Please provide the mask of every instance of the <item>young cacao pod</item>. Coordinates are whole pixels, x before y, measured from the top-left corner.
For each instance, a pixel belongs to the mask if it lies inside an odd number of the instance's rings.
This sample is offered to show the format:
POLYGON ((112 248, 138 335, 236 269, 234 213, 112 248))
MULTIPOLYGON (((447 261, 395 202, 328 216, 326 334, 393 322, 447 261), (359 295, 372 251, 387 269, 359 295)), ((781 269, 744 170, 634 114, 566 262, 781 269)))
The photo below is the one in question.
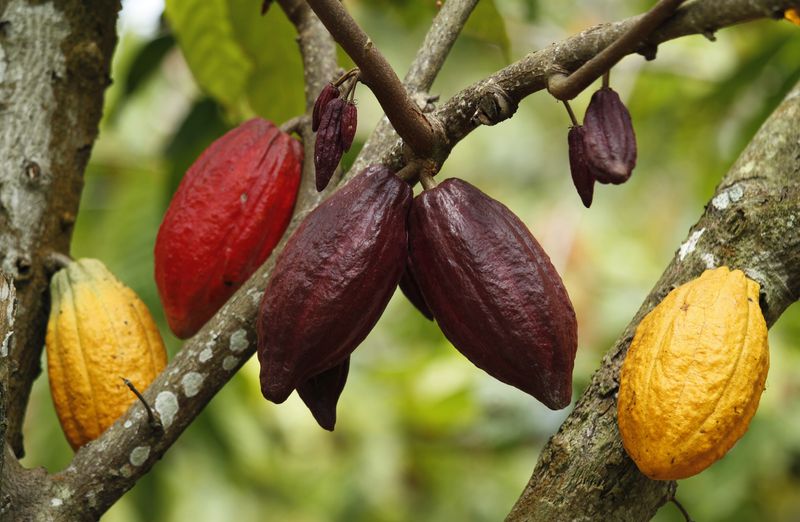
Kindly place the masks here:
POLYGON ((382 313, 395 289, 405 266, 407 242, 406 221, 412 197, 410 187, 384 166, 371 166, 363 171, 308 215, 289 240, 277 261, 262 300, 257 321, 258 355, 261 366, 261 388, 265 398, 276 403, 282 403, 297 386, 343 362, 368 334, 382 313))
POLYGON ((116 279, 100 261, 93 259, 83 259, 73 262, 55 274, 50 285, 52 303, 46 335, 47 368, 52 397, 61 426, 72 448, 76 449, 101 435, 137 399, 120 378, 127 378, 139 391, 144 391, 166 365, 166 352, 159 332, 147 308, 134 292, 116 279))
POLYGON ((587 161, 585 153, 584 132, 583 127, 577 125, 570 128, 568 134, 569 160, 572 179, 581 200, 585 207, 589 208, 592 202, 594 186, 595 181, 592 175, 591 169, 587 161))
POLYGON ((593 94, 584 116, 583 133, 586 159, 592 170, 593 176, 598 182, 618 184, 625 182, 630 176, 636 163, 637 151, 634 131, 629 112, 615 91, 605 86, 593 94))
POLYGON ((155 278, 170 328, 179 338, 187 338, 195 334, 266 259, 283 234, 290 221, 299 186, 303 155, 301 144, 266 120, 252 119, 225 134, 205 150, 186 173, 172 199, 158 233, 155 246, 155 278))
POLYGON ((333 431, 336 423, 336 409, 339 398, 345 386, 349 370, 350 357, 348 356, 343 362, 313 377, 297 387, 297 393, 309 409, 315 419, 321 427, 329 431, 333 431))
POLYGON ((653 479, 674 480, 695 475, 723 456, 745 432, 757 408, 767 375, 769 360, 766 323, 759 307, 759 285, 745 276, 741 271, 722 267, 706 271, 699 277, 673 290, 639 324, 621 370, 618 400, 618 423, 624 447, 643 474, 653 479))
POLYGON ((477 366, 499 380, 529 393, 552 409, 561 409, 570 403, 572 388, 572 372, 577 345, 577 325, 574 311, 561 279, 544 251, 522 222, 506 207, 466 182, 458 179, 449 179, 415 197, 409 220, 409 236, 411 267, 425 300, 445 335, 459 351, 477 366))
POLYGON ((319 94, 315 102, 312 113, 312 131, 316 132, 318 130, 322 116, 329 102, 339 97, 340 93, 339 89, 331 83, 328 83, 319 94))
POLYGON ((342 157, 344 150, 342 143, 342 117, 347 101, 341 98, 335 98, 327 104, 323 113, 316 136, 314 157, 315 163, 315 177, 317 191, 322 191, 327 186, 335 171, 342 157))

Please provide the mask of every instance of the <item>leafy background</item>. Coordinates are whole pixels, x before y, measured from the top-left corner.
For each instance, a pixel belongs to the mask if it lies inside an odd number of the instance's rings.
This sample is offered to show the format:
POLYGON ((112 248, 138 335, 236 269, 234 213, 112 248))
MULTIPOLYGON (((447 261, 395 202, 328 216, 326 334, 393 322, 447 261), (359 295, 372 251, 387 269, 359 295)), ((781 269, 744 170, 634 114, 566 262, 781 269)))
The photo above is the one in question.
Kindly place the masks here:
MULTIPOLYGON (((503 518, 526 483, 539 451, 569 411, 553 412, 521 392, 490 379, 460 356, 432 323, 425 321, 398 293, 371 335, 355 354, 334 434, 319 429, 296 396, 277 408, 260 397, 255 359, 250 361, 221 392, 155 468, 103 518, 110 522, 157 521, 435 521, 450 520, 495 521, 503 518)), ((631 56, 614 69, 612 83, 629 105, 637 131, 640 159, 633 178, 622 187, 598 186, 592 209, 583 209, 569 179, 566 148, 567 115, 561 106, 543 92, 524 101, 515 117, 494 128, 479 128, 455 149, 441 176, 462 176, 513 209, 529 226, 551 256, 572 296, 579 320, 579 347, 574 378, 575 396, 579 396, 604 353, 626 325, 700 213, 718 181, 765 118, 800 75, 800 31, 786 22, 765 21, 721 31, 715 44, 696 36, 663 45, 653 63, 631 56)), ((161 217, 185 169, 211 141, 242 120, 257 114, 279 122, 303 110, 303 87, 293 28, 275 5, 264 18, 257 16, 261 0, 132 0, 124 3, 118 48, 100 136, 90 160, 72 255, 100 258, 144 299, 158 320, 171 354, 181 345, 167 330, 153 280, 153 245, 161 217)), ((800 386, 795 376, 800 366, 800 306, 794 305, 770 332, 772 367, 760 408, 747 434, 724 459, 696 477, 680 482, 678 496, 696 520, 707 521, 800 520, 800 386)), ((650 2, 483 0, 432 91, 444 99, 516 58, 596 23, 629 16, 647 8, 650 2)), ((402 76, 437 8, 433 1, 348 0, 347 4, 402 76)), ((66 466, 72 454, 58 427, 45 377, 36 382, 25 431, 29 454, 23 463, 56 471, 66 466)), ((359 89, 360 144, 381 114, 370 92, 359 89)), ((656 519, 663 521, 682 520, 674 506, 663 507, 656 519)), ((573 103, 580 115, 588 102, 588 92, 573 103)))

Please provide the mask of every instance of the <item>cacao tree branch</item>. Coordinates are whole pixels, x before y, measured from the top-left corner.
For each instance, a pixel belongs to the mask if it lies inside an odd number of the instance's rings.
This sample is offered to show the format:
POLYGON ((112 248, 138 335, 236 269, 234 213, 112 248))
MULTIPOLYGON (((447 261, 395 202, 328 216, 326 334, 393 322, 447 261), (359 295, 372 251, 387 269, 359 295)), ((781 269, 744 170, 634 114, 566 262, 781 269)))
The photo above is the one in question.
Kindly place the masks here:
MULTIPOLYGON (((445 130, 443 149, 450 150, 482 123, 475 116, 482 116, 495 125, 513 114, 500 110, 488 115, 486 108, 496 108, 499 102, 515 105, 531 94, 546 88, 547 79, 554 70, 574 70, 609 46, 636 23, 638 16, 621 21, 592 27, 578 34, 527 55, 514 63, 464 89, 451 98, 429 117, 433 121, 439 121, 437 126, 445 130)), ((798 0, 696 0, 683 6, 634 51, 652 57, 661 43, 684 36, 696 34, 710 35, 722 28, 765 18, 775 18, 789 7, 798 7, 798 0)), ((398 169, 404 164, 401 143, 395 140, 394 145, 386 148, 380 156, 370 160, 398 169)), ((443 150, 440 159, 446 156, 443 150)))
MULTIPOLYGON (((474 8, 479 0, 448 0, 437 13, 404 79, 404 84, 410 95, 420 107, 424 107, 428 100, 428 92, 474 8)), ((362 148, 351 169, 351 175, 359 172, 368 166, 368 159, 377 157, 379 151, 387 150, 399 140, 389 120, 384 115, 362 148)))
POLYGON ((773 325, 786 308, 800 298, 800 264, 797 256, 800 251, 800 137, 800 86, 799 82, 764 124, 721 182, 703 214, 631 322, 609 352, 573 411, 542 451, 529 483, 507 518, 508 522, 551 520, 600 520, 633 521, 649 520, 663 503, 670 500, 676 486, 674 482, 650 480, 640 473, 622 447, 616 421, 616 399, 619 370, 639 321, 673 288, 698 276, 707 268, 725 265, 742 270, 761 285, 760 304, 768 325, 773 325))
POLYGON ((109 69, 116 38, 115 25, 119 2, 70 0, 42 3, 23 0, 6 0, 0 4, 1 42, 4 66, 0 71, 0 98, 4 101, 0 115, 0 155, 3 159, 0 169, 0 268, 14 279, 19 303, 14 344, 8 356, 8 400, 6 437, 17 455, 23 455, 21 428, 32 383, 40 371, 40 361, 48 310, 48 275, 44 252, 68 252, 83 182, 82 177, 97 132, 103 104, 103 92, 110 82, 109 69))
POLYGON ((351 17, 339 0, 307 0, 309 4, 328 30, 361 70, 361 81, 370 88, 397 132, 418 156, 424 157, 432 156, 437 141, 431 124, 410 96, 392 68, 373 42, 351 17))
MULTIPOLYGON (((8 400, 8 354, 14 341, 14 324, 16 312, 16 294, 13 279, 0 272, 0 441, 5 441, 5 435, 7 428, 6 412, 8 400)), ((0 445, 0 477, 3 476, 5 457, 5 442, 0 445)), ((3 495, 0 493, 0 513, 2 513, 3 495)))
MULTIPOLYGON (((6 463, 3 479, 4 491, 11 495, 14 520, 25 520, 36 516, 58 520, 95 520, 157 462, 216 393, 255 350, 254 319, 262 293, 277 256, 300 221, 317 204, 316 199, 300 203, 284 238, 267 261, 198 334, 187 342, 166 368, 143 394, 146 401, 154 407, 164 426, 164 433, 156 437, 148 427, 146 410, 138 401, 101 437, 80 449, 67 469, 49 478, 40 471, 21 469, 15 459, 6 463)), ((544 87, 545 72, 542 67, 558 58, 563 62, 577 66, 614 40, 627 22, 596 28, 564 42, 558 47, 534 53, 486 81, 504 81, 507 89, 521 97, 544 87), (514 88, 513 78, 522 83, 514 88)), ((684 34, 692 34, 724 25, 755 18, 762 17, 773 8, 791 3, 761 0, 701 0, 687 6, 683 16, 676 15, 659 34, 658 42, 684 34), (727 4, 728 11, 715 9, 718 18, 714 18, 708 4, 727 4)), ((470 118, 485 91, 480 83, 469 88, 438 112, 456 123, 470 118), (459 113, 458 99, 465 100, 463 120, 459 113)), ((376 150, 364 159, 369 163, 383 162, 388 158, 399 164, 396 145, 393 149, 376 150)), ((474 127, 470 125, 449 129, 447 145, 451 147, 474 127)), ((775 292, 775 281, 767 278, 766 295, 775 292)))
POLYGON ((607 71, 626 55, 632 52, 642 42, 646 40, 650 33, 660 25, 682 4, 685 0, 659 0, 655 6, 646 13, 640 16, 622 36, 595 56, 586 62, 573 72, 568 74, 568 71, 555 71, 548 79, 548 91, 559 100, 571 100, 607 71))
POLYGON ((279 4, 289 19, 295 26, 298 33, 298 43, 303 62, 305 85, 306 113, 311 110, 317 96, 326 83, 333 80, 336 74, 338 67, 335 44, 330 35, 306 2, 302 0, 278 0, 279 4))

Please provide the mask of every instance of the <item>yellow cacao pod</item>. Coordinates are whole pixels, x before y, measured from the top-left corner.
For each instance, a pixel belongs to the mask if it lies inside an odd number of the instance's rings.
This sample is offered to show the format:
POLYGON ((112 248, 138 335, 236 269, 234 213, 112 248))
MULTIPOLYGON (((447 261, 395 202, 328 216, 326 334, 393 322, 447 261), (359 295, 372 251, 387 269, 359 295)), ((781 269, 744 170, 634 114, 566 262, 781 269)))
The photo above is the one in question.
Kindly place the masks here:
POLYGON ((789 8, 791 9, 786 10, 784 14, 786 19, 797 25, 800 25, 800 10, 793 8, 789 8))
POLYGON ((55 274, 50 285, 52 303, 46 336, 47 367, 52 397, 61 426, 71 446, 75 449, 96 438, 122 414, 136 398, 123 382, 123 377, 132 382, 142 392, 166 366, 166 352, 159 332, 146 306, 132 290, 119 282, 99 260, 81 258, 55 274))
POLYGON ((757 408, 767 375, 769 360, 766 323, 759 306, 759 285, 746 277, 741 271, 722 267, 706 271, 699 277, 673 290, 640 323, 621 369, 618 399, 618 423, 624 447, 642 473, 653 479, 674 480, 695 475, 722 457, 745 432, 757 408))

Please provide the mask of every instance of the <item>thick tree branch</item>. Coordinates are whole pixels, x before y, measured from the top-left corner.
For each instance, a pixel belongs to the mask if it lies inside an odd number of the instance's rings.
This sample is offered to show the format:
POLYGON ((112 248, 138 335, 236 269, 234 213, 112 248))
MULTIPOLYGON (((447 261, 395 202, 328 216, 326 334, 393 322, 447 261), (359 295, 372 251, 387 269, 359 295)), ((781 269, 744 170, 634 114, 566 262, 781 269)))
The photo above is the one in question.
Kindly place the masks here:
POLYGON ((392 68, 371 40, 351 17, 339 0, 307 0, 309 4, 328 30, 361 70, 361 81, 371 89, 398 133, 419 157, 430 157, 433 153, 437 142, 433 128, 428 120, 410 96, 392 68))
POLYGON ((651 10, 641 16, 633 23, 628 31, 601 52, 586 62, 573 72, 559 71, 551 75, 548 79, 548 91, 559 100, 571 100, 625 56, 634 50, 660 25, 677 9, 684 0, 660 0, 651 10))
POLYGON ((40 371, 40 360, 48 309, 48 276, 45 260, 48 251, 67 252, 78 208, 83 173, 96 135, 103 105, 103 91, 110 82, 109 69, 116 38, 115 25, 119 2, 66 0, 44 3, 21 0, 7 0, 0 7, 0 60, 0 98, 4 101, 0 115, 0 155, 3 159, 0 169, 0 257, 2 270, 14 278, 19 302, 16 339, 9 356, 9 393, 7 438, 18 456, 23 453, 21 430, 31 385, 40 371))
MULTIPOLYGON (((13 334, 16 311, 16 291, 11 278, 0 272, 0 441, 5 441, 5 435, 7 428, 6 413, 8 398, 7 394, 8 388, 8 355, 14 340, 13 334)), ((5 457, 5 442, 0 445, 0 477, 3 476, 5 457)), ((3 495, 0 493, 0 513, 2 513, 3 495)))
MULTIPOLYGON (((164 427, 164 434, 155 434, 148 428, 145 409, 137 402, 102 436, 79 450, 69 468, 54 476, 46 478, 41 472, 20 470, 15 460, 10 481, 8 461, 2 482, 14 499, 16 519, 24 520, 31 512, 56 520, 95 520, 155 464, 216 393, 255 350, 255 333, 253 324, 259 302, 276 257, 280 253, 287 238, 316 203, 314 198, 300 203, 287 233, 270 258, 196 336, 190 340, 144 393, 145 400, 154 405, 164 427)), ((487 80, 471 87, 449 102, 437 113, 442 121, 453 122, 445 145, 452 147, 475 126, 470 121, 483 96, 490 91, 486 82, 498 84, 518 99, 544 87, 545 65, 562 62, 575 68, 611 42, 628 21, 589 30, 563 43, 531 55, 487 80)), ((758 0, 703 0, 691 4, 727 4, 730 12, 715 10, 732 23, 764 15, 765 6, 785 7, 789 2, 758 0), (731 20, 729 12, 737 13, 731 20)), ((716 25, 713 17, 700 11, 691 11, 687 15, 673 19, 670 24, 682 23, 686 25, 671 27, 673 34, 702 32, 716 25)), ((400 164, 396 145, 393 151, 376 149, 362 158, 368 163, 386 162, 400 164)), ((774 292, 774 281, 765 276, 768 292, 774 292)), ((751 186, 743 181, 742 187, 749 198, 751 186)), ((306 148, 314 141, 306 135, 306 148)))
POLYGON ((800 226, 800 138, 800 87, 800 82, 762 127, 719 185, 715 195, 666 270, 618 341, 603 359, 603 363, 573 411, 543 450, 527 487, 507 518, 508 522, 551 520, 600 520, 633 521, 649 520, 660 506, 669 499, 676 483, 669 481, 653 481, 641 474, 622 448, 616 421, 616 398, 619 369, 639 321, 673 288, 698 276, 707 268, 725 265, 742 270, 761 285, 761 308, 770 327, 785 309, 800 298, 800 226))

